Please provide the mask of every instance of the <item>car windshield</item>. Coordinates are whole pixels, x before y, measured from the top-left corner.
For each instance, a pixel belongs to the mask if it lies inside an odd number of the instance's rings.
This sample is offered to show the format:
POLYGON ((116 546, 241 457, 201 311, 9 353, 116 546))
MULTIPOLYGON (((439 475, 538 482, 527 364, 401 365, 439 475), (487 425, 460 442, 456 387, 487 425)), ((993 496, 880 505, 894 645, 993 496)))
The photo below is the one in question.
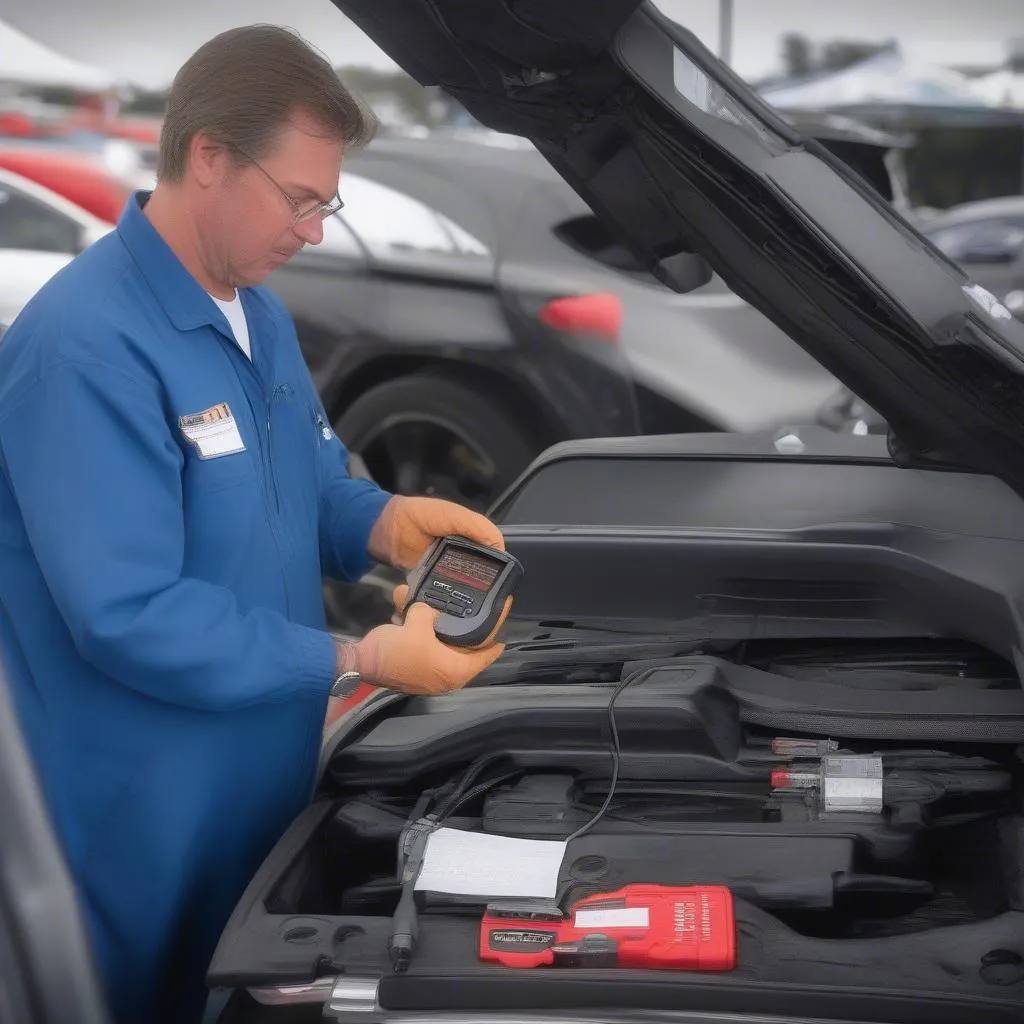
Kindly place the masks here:
POLYGON ((356 174, 345 173, 341 178, 339 192, 346 204, 340 216, 373 256, 384 257, 406 254, 445 255, 472 257, 487 257, 491 254, 484 244, 451 219, 407 194, 356 174))

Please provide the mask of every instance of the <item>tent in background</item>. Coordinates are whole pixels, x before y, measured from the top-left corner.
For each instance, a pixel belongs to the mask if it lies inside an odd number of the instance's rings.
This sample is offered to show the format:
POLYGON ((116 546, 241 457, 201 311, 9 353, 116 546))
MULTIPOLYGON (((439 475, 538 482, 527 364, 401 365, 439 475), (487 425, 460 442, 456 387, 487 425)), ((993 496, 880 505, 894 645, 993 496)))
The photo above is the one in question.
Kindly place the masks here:
POLYGON ((990 103, 972 87, 972 81, 959 72, 908 59, 898 45, 894 44, 865 60, 838 71, 822 73, 786 82, 775 82, 760 90, 764 99, 781 110, 812 110, 842 113, 874 123, 910 128, 922 126, 973 126, 1014 124, 1024 122, 1024 113, 1001 109, 990 103))
POLYGON ((972 80, 971 89, 991 107, 1012 108, 1024 111, 1024 72, 1003 69, 972 80))
POLYGON ((0 21, 0 83, 19 85, 50 86, 60 86, 85 91, 102 92, 112 89, 118 84, 114 76, 103 70, 58 54, 8 25, 0 21))

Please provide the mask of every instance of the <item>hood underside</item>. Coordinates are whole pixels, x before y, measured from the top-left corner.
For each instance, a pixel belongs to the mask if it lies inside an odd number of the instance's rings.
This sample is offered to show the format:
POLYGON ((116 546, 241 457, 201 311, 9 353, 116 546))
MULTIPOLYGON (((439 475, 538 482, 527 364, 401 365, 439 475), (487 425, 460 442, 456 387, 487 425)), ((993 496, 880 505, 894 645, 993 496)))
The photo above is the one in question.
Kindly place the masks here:
POLYGON ((341 0, 332 1, 423 85, 439 85, 487 127, 527 137, 627 247, 667 285, 685 291, 697 253, 740 295, 759 309, 878 412, 891 425, 890 450, 899 464, 941 466, 995 474, 1024 494, 1024 327, 909 226, 859 176, 769 108, 696 39, 641 0, 341 0))

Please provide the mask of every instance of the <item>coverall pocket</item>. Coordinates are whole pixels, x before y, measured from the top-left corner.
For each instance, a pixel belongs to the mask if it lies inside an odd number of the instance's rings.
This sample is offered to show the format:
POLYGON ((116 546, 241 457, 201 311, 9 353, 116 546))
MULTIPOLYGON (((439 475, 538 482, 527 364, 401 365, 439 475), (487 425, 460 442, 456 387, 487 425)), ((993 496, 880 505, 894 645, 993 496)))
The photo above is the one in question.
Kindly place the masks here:
POLYGON ((214 493, 249 482, 255 482, 255 474, 251 454, 247 449, 238 453, 205 459, 190 453, 183 472, 183 484, 187 492, 214 493))

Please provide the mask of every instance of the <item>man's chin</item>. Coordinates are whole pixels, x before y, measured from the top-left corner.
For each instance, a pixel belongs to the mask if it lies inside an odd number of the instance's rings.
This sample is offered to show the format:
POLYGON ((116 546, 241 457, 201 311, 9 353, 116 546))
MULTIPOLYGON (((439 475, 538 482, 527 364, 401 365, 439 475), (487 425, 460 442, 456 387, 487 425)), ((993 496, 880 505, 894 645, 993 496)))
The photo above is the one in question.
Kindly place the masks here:
POLYGON ((244 271, 236 272, 235 286, 239 288, 254 287, 263 283, 277 269, 287 261, 278 261, 274 262, 267 261, 246 267, 244 271))

